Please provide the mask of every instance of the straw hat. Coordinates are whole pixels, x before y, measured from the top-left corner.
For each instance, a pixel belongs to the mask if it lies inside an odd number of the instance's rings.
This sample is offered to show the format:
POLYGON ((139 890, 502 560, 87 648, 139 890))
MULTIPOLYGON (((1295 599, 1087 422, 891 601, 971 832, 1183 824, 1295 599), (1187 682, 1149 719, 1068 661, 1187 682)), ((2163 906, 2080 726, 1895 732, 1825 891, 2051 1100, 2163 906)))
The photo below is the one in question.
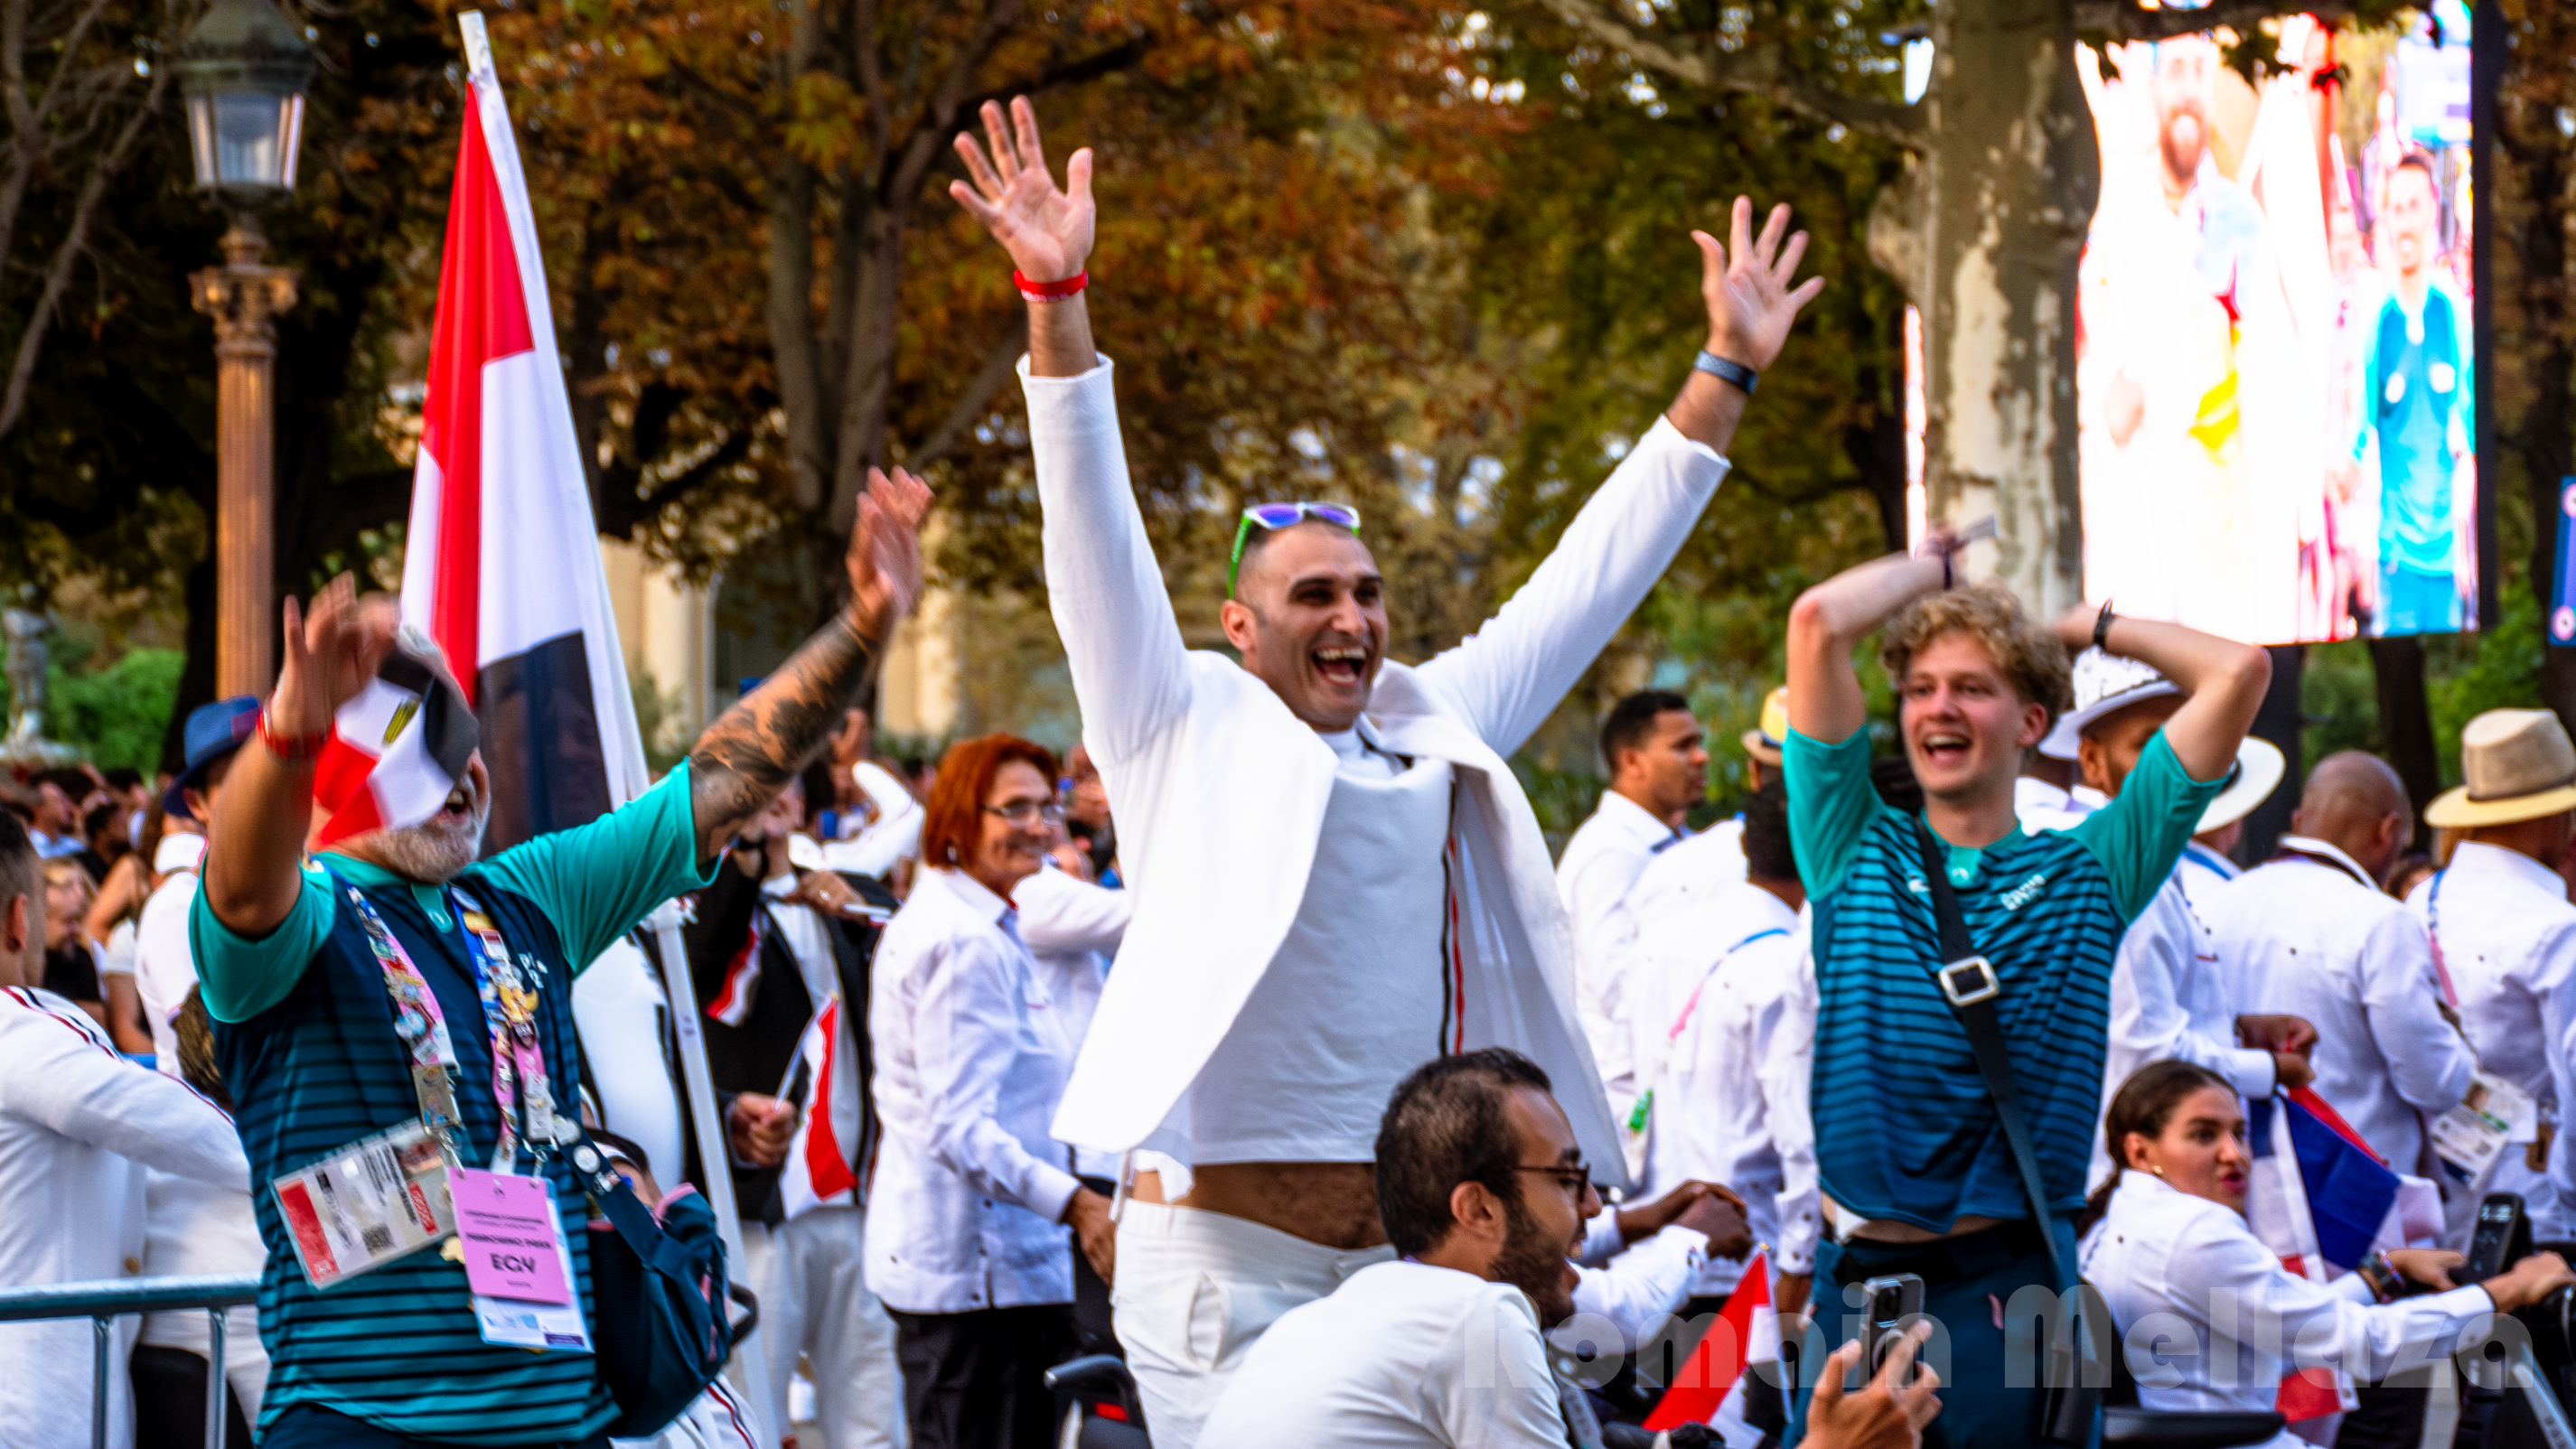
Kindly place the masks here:
POLYGON ((1763 764, 1776 768, 1782 766, 1784 742, 1789 729, 1786 686, 1772 690, 1765 700, 1757 728, 1744 732, 1740 737, 1741 746, 1750 757, 1763 764))
POLYGON ((2216 830, 2246 817, 2275 791, 2286 773, 2286 760, 2278 747, 2259 737, 2248 736, 2241 742, 2226 787, 2208 804, 2194 829, 2195 836, 2216 830))
POLYGON ((2437 828, 2454 829, 2538 819, 2576 809, 2576 747, 2554 713, 2535 709, 2498 709, 2479 714, 2464 727, 2461 738, 2463 774, 2467 783, 2438 797, 2425 811, 2426 822, 2437 828))
POLYGON ((2077 655, 2071 670, 2075 707, 2060 717, 2038 747, 2040 754, 2068 762, 2078 758, 2078 742, 2083 729, 2100 718, 2147 699, 2179 694, 2181 690, 2148 664, 2093 647, 2077 655))

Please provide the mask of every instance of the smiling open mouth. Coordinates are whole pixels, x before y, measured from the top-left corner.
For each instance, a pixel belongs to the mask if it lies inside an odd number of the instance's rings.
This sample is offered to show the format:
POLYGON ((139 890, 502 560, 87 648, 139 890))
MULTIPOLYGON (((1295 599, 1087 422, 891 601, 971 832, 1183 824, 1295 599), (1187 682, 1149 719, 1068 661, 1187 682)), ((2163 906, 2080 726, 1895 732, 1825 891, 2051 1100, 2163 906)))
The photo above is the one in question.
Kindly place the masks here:
POLYGON ((1358 646, 1335 646, 1314 650, 1310 656, 1316 668, 1326 681, 1338 685, 1358 685, 1364 676, 1368 651, 1358 646))
POLYGON ((442 818, 464 819, 470 815, 472 802, 466 788, 461 784, 452 788, 442 805, 440 812, 442 818))
POLYGON ((1970 737, 1963 733, 1943 730, 1930 732, 1921 737, 1920 750, 1925 762, 1936 766, 1953 767, 1964 764, 1971 751, 1972 743, 1970 737))

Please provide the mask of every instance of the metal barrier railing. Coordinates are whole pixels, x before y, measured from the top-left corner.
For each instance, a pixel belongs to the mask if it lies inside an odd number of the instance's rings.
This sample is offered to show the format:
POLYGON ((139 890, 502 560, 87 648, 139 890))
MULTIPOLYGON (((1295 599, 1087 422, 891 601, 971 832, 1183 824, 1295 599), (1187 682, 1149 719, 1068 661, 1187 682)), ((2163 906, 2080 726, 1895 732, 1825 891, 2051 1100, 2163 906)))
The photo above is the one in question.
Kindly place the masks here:
POLYGON ((222 1449, 226 1417, 226 1383, 224 1371, 225 1309, 257 1301, 260 1279, 257 1275, 210 1275, 0 1287, 0 1322, 89 1317, 93 1325, 92 1449, 105 1449, 110 1365, 113 1360, 113 1319, 129 1314, 197 1308, 207 1309, 210 1325, 206 1419, 206 1449, 222 1449))

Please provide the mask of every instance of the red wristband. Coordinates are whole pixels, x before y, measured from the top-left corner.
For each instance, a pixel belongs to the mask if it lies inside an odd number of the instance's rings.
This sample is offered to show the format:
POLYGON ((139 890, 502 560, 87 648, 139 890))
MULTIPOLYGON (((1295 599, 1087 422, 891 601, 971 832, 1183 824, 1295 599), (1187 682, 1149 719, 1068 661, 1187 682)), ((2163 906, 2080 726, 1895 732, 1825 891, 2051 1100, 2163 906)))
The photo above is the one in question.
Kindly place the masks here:
POLYGON ((1031 279, 1015 269, 1013 275, 1015 284, 1023 296, 1031 300, 1051 302, 1065 300, 1083 291, 1087 286, 1088 279, 1087 270, 1058 281, 1039 281, 1031 279))
POLYGON ((328 743, 329 731, 300 736, 283 735, 273 730, 267 713, 264 708, 258 717, 257 734, 262 744, 273 756, 286 763, 308 763, 318 760, 328 743))

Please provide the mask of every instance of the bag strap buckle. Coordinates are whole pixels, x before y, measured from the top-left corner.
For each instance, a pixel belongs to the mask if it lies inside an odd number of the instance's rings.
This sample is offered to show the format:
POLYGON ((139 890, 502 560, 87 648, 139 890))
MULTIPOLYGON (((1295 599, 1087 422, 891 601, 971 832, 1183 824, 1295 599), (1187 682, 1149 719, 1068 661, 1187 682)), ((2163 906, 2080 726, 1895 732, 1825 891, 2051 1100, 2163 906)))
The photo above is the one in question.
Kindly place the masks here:
POLYGON ((1986 957, 1975 955, 1948 963, 1938 969, 1936 976, 1940 988, 1953 1007, 1962 1008, 1995 999, 2000 995, 1999 977, 1986 957))

